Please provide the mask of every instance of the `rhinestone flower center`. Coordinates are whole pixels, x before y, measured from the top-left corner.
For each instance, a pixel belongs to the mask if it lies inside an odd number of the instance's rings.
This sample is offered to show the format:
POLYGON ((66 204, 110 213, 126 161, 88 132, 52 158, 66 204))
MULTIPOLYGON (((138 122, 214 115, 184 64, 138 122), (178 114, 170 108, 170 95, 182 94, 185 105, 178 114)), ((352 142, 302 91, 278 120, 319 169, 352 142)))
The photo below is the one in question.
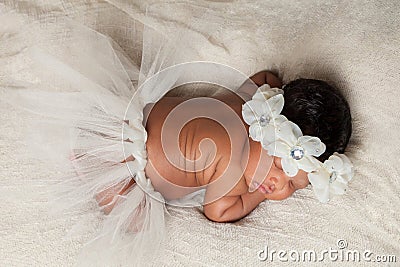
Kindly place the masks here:
POLYGON ((304 149, 302 147, 298 146, 294 146, 290 151, 290 155, 293 159, 298 160, 302 159, 303 158, 305 153, 304 154, 304 149))
POLYGON ((329 183, 333 183, 337 178, 337 174, 335 171, 330 175, 329 182, 329 183))
POLYGON ((265 126, 270 122, 270 118, 264 114, 262 115, 261 115, 259 119, 260 125, 260 126, 264 127, 265 126))

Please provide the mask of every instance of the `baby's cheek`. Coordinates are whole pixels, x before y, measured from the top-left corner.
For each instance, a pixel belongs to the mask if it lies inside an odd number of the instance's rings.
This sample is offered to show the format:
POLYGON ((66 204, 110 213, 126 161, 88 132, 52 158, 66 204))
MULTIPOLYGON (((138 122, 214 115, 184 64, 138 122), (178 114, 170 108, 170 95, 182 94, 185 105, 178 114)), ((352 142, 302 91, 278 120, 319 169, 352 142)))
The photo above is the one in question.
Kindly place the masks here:
POLYGON ((279 192, 275 192, 271 194, 266 194, 266 199, 275 200, 283 200, 288 198, 293 195, 293 193, 296 191, 292 189, 286 189, 288 190, 283 190, 279 192))

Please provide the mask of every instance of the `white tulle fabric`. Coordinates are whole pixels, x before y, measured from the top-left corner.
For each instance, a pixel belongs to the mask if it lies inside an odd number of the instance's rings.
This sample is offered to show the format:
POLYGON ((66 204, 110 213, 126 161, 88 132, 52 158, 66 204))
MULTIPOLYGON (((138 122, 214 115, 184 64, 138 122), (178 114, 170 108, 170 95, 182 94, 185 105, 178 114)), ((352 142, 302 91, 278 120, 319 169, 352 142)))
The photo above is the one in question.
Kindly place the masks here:
MULTIPOLYGON (((142 266, 149 257, 155 257, 165 235, 165 218, 168 214, 163 196, 154 189, 144 170, 147 161, 146 148, 147 133, 142 123, 144 106, 148 103, 158 101, 179 79, 179 71, 174 74, 162 75, 146 84, 147 79, 161 70, 180 62, 180 55, 184 54, 181 48, 150 28, 144 27, 143 34, 143 46, 141 66, 134 64, 111 39, 87 27, 64 20, 65 40, 60 40, 58 47, 52 51, 48 51, 39 46, 27 47, 24 53, 32 63, 33 71, 40 81, 35 84, 26 84, 23 89, 7 88, 2 90, 2 96, 11 103, 38 115, 36 120, 30 122, 30 133, 26 139, 35 157, 56 165, 62 175, 53 186, 52 211, 57 217, 82 212, 90 204, 95 208, 84 212, 100 213, 95 199, 96 193, 117 185, 122 189, 133 177, 137 183, 123 196, 115 197, 112 202, 116 204, 110 214, 103 216, 101 226, 97 232, 83 248, 76 262, 79 266, 113 266, 123 263, 128 263, 132 266, 142 266), (120 163, 130 155, 134 156, 134 161, 120 163)), ((205 190, 200 191, 170 202, 176 205, 201 205, 205 190)), ((85 226, 78 223, 71 229, 78 234, 85 226)))

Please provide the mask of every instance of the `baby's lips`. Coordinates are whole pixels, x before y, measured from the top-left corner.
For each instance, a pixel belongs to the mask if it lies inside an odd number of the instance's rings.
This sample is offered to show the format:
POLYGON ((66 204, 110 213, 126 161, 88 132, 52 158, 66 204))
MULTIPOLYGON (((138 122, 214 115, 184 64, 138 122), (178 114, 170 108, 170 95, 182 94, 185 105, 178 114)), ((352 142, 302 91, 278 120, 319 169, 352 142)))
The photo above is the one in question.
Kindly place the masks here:
POLYGON ((264 194, 265 194, 269 193, 266 188, 262 185, 260 185, 258 189, 264 194))
POLYGON ((274 189, 275 189, 275 185, 274 184, 270 185, 272 186, 266 187, 268 189, 268 193, 273 193, 274 189))
POLYGON ((259 183, 255 182, 253 182, 255 187, 261 192, 264 194, 269 194, 273 192, 275 187, 274 185, 268 186, 266 186, 263 184, 260 185, 259 183))
POLYGON ((253 181, 251 185, 252 189, 255 189, 252 191, 258 190, 264 194, 268 193, 267 192, 263 185, 260 185, 258 182, 254 181, 253 181))
POLYGON ((274 184, 270 185, 272 186, 267 186, 263 184, 259 184, 258 182, 254 181, 252 181, 249 187, 249 192, 254 192, 255 190, 259 190, 260 192, 264 194, 268 194, 273 193, 273 192, 275 188, 274 184))

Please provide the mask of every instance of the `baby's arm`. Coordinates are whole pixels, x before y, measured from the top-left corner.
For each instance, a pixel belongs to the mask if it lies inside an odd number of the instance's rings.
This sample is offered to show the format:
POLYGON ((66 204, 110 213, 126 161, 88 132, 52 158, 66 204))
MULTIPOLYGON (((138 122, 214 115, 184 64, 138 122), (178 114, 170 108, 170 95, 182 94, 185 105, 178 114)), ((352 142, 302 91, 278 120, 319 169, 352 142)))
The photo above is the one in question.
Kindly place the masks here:
MULTIPOLYGON (((223 167, 219 168, 218 165, 214 174, 206 184, 208 184, 205 196, 204 203, 208 203, 203 206, 203 212, 208 219, 218 222, 229 222, 238 220, 244 217, 257 207, 261 202, 265 200, 265 194, 264 194, 258 190, 250 193, 244 178, 236 179, 235 177, 242 172, 239 164, 230 163, 233 164, 227 169, 223 167)), ((222 164, 220 165, 227 166, 222 164)))
POLYGON ((225 196, 211 203, 204 206, 203 210, 206 217, 211 220, 217 222, 230 222, 238 220, 246 216, 253 210, 265 199, 265 195, 257 190, 253 192, 247 192, 243 194, 234 196, 225 196))

